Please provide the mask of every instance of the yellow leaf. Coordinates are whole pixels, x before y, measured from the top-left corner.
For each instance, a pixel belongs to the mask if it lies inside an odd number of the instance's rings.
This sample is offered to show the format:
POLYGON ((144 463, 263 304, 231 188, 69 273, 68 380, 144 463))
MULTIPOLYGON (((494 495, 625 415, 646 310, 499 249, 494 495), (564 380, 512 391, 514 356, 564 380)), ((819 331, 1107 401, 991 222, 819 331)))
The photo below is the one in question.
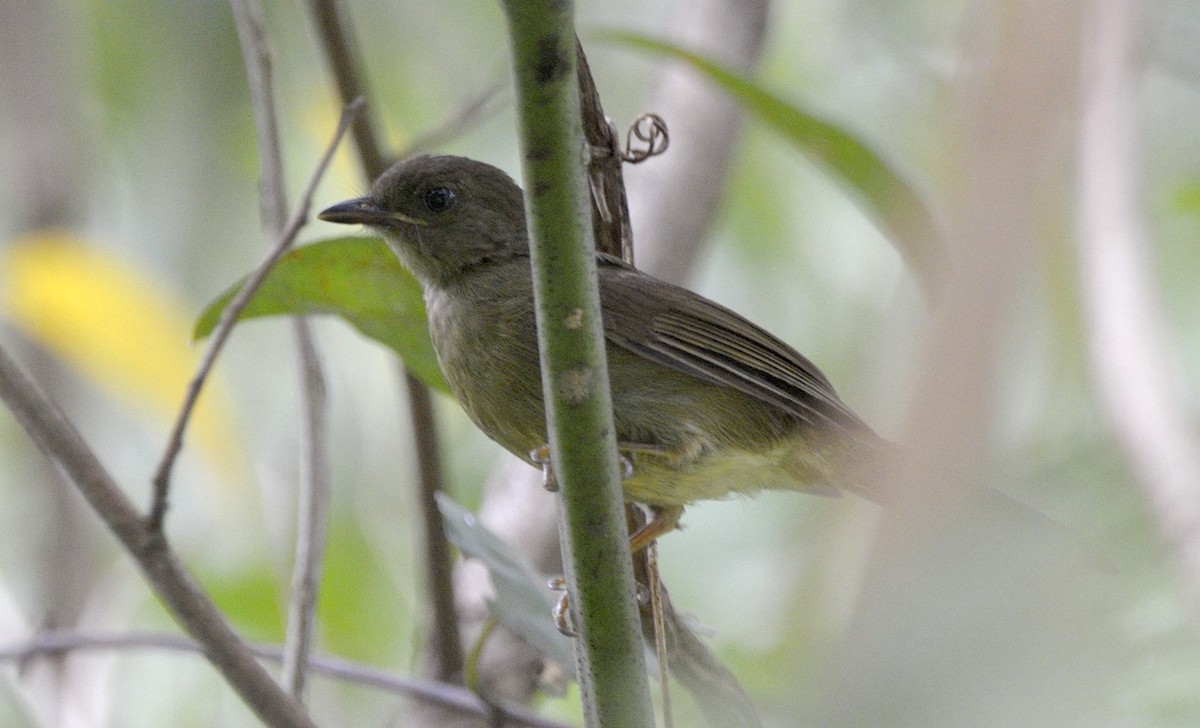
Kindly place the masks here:
MULTIPOLYGON (((180 303, 142 271, 67 231, 39 231, 15 241, 0 256, 0 312, 90 381, 122 401, 153 412, 164 423, 173 423, 200 354, 190 348, 190 317, 180 303)), ((225 477, 235 474, 238 451, 228 408, 210 380, 193 416, 189 442, 195 442, 225 477)))

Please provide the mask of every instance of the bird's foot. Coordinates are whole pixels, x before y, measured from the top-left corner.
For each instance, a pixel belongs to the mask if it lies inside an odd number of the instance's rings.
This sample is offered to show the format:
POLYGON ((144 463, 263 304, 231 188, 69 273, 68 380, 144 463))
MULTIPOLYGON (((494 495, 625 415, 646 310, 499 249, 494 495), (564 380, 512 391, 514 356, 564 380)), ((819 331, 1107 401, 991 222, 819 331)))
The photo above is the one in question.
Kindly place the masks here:
MULTIPOLYGON (((560 596, 552 610, 552 617, 555 625, 559 632, 565 636, 572 638, 579 636, 574 628, 570 612, 570 598, 567 583, 564 577, 556 577, 549 580, 547 585, 552 591, 563 592, 560 596)), ((650 601, 650 590, 641 583, 636 583, 635 597, 639 605, 644 606, 650 601)))
MULTIPOLYGON (((557 479, 552 466, 549 444, 545 444, 529 452, 530 461, 541 468, 543 479, 543 486, 547 491, 555 492, 559 490, 557 479)), ((626 448, 621 444, 618 454, 621 471, 621 477, 622 481, 629 479, 634 473, 634 464, 632 458, 625 453, 626 448)), ((636 447, 630 451, 638 451, 636 447)))
POLYGON ((541 468, 543 480, 543 486, 547 491, 556 492, 559 490, 558 483, 551 464, 550 449, 548 444, 543 444, 529 453, 529 458, 531 462, 541 468))
POLYGON ((630 549, 635 555, 660 537, 677 528, 684 509, 683 506, 671 506, 667 507, 651 507, 651 518, 630 536, 630 549))
POLYGON ((562 592, 552 611, 552 615, 555 625, 559 632, 565 636, 573 638, 577 636, 577 632, 574 630, 569 610, 570 599, 565 578, 561 577, 554 577, 547 583, 550 590, 562 592))
POLYGON ((628 479, 634 475, 634 464, 632 458, 623 452, 619 452, 618 455, 621 468, 621 480, 623 481, 628 479))

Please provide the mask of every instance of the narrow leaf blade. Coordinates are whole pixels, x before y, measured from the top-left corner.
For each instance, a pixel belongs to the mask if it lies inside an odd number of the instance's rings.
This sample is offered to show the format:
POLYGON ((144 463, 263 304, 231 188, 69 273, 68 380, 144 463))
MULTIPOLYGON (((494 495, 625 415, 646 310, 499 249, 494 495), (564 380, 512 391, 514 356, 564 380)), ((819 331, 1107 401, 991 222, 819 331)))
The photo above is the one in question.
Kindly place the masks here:
POLYGON ((605 31, 600 37, 651 53, 670 56, 689 64, 737 99, 760 121, 783 135, 793 144, 823 166, 852 191, 930 292, 935 292, 935 267, 941 245, 941 238, 932 213, 915 188, 889 162, 850 132, 778 96, 756 83, 712 60, 663 40, 628 31, 605 31))
POLYGON ((556 661, 566 670, 573 673, 574 659, 571 641, 558 632, 551 617, 553 601, 544 582, 515 550, 478 522, 474 515, 444 494, 437 494, 438 503, 449 540, 468 557, 479 559, 489 570, 497 597, 489 605, 498 620, 518 634, 544 656, 556 661))

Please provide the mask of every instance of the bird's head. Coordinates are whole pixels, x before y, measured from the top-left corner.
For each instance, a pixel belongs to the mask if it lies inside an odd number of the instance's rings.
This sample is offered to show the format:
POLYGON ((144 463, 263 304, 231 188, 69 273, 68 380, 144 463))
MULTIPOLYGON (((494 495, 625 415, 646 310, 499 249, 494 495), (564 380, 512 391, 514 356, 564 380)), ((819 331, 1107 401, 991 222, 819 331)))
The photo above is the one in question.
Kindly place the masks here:
POLYGON ((403 262, 424 285, 444 286, 478 267, 529 254, 522 191, 507 174, 491 165, 457 156, 419 156, 396 163, 376 180, 369 195, 332 206, 318 214, 319 219, 336 223, 365 225, 381 234, 403 262))

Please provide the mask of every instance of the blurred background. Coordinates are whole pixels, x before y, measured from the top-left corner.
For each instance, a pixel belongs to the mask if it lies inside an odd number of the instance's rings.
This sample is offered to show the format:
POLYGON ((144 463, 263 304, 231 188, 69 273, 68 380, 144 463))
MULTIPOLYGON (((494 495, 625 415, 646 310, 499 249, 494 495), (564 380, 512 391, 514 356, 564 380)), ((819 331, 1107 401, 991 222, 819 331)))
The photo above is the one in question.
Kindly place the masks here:
MULTIPOLYGON (((992 566, 954 559, 1032 544, 1001 529, 968 530, 972 546, 889 574, 918 580, 878 591, 880 511, 868 502, 778 494, 697 505, 660 547, 659 561, 676 607, 695 616, 721 659, 742 682, 766 725, 1196 725, 1200 718, 1200 660, 1195 603, 1107 420, 1089 368, 1081 319, 1075 133, 1079 55, 1068 48, 1028 66, 1066 85, 1029 182, 1025 247, 1010 258, 1020 270, 982 405, 983 430, 971 476, 1062 525, 1083 552, 1067 571, 1000 568, 976 596, 997 612, 980 615, 973 601, 939 600, 937 585, 963 567, 976 578, 992 566), (871 598, 889 618, 935 606, 911 622, 872 618, 871 598)), ((191 323, 205 305, 262 259, 254 123, 229 5, 218 0, 6 0, 0 11, 0 342, 54 396, 131 497, 141 504, 200 348, 190 340, 191 323)), ((791 143, 748 117, 714 145, 726 155, 662 183, 655 169, 698 155, 704 143, 689 136, 718 116, 672 116, 662 108, 665 60, 594 35, 614 27, 689 41, 861 139, 903 173, 950 232, 946 258, 956 256, 960 190, 987 188, 969 178, 971 76, 988 63, 976 51, 999 47, 1024 5, 953 0, 778 0, 768 7, 725 3, 748 27, 726 22, 724 36, 763 32, 732 50, 696 34, 703 2, 581 2, 577 22, 607 112, 621 130, 641 111, 662 112, 673 133, 670 152, 627 171, 639 260, 753 319, 816 361, 849 404, 886 436, 901 437, 928 368, 920 354, 936 312, 915 275, 856 198, 791 143), (711 203, 658 194, 704 176, 711 203), (661 241, 680 229, 690 245, 661 241)), ((218 365, 175 477, 167 531, 186 563, 245 636, 266 642, 282 640, 294 525, 299 383, 285 319, 239 325, 218 365)), ((320 650, 401 673, 419 672, 423 605, 408 417, 392 354, 337 319, 313 319, 331 390, 332 516, 317 632, 320 650)), ((373 109, 397 153, 447 128, 427 150, 475 156, 520 176, 505 25, 498 3, 488 0, 349 0, 344 8, 367 69, 373 109)), ((175 629, 115 541, 6 412, 0 415, 0 647, 16 646, 46 627, 102 632, 175 629)), ((1135 7, 1135 186, 1154 284, 1193 431, 1200 388, 1200 7, 1176 0, 1135 7)), ((141 649, 0 664, 0 726, 241 726, 256 720, 198 656, 141 649)), ((340 107, 303 4, 266 0, 292 203, 334 127, 340 107)), ((479 507, 484 484, 508 457, 476 431, 449 397, 436 396, 448 492, 467 507, 479 507)), ((406 700, 315 677, 308 698, 321 725, 405 725, 406 700)), ((318 190, 315 209, 365 192, 368 183, 345 148, 318 190)), ((578 724, 575 698, 541 697, 544 712, 578 724)), ((317 221, 301 231, 302 242, 342 234, 317 221)), ((680 725, 699 724, 693 708, 680 696, 680 725)), ((993 205, 1004 209, 1011 187, 997 184, 993 205)), ((959 517, 951 508, 926 517, 931 524, 959 517)), ((1038 545, 1021 557, 1042 564, 1038 545)))

